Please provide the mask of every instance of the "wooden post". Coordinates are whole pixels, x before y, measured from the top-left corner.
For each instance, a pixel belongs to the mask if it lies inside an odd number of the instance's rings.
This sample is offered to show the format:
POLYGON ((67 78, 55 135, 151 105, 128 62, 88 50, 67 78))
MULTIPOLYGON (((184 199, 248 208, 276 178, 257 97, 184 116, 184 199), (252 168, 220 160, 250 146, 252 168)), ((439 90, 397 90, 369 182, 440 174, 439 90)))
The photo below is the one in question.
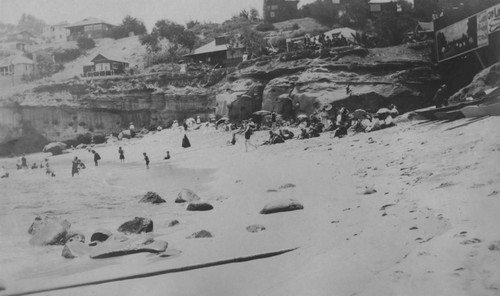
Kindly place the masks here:
POLYGON ((486 68, 484 63, 481 58, 478 52, 476 51, 478 50, 474 50, 474 52, 476 56, 479 61, 480 65, 481 65, 482 69, 485 69, 486 68))

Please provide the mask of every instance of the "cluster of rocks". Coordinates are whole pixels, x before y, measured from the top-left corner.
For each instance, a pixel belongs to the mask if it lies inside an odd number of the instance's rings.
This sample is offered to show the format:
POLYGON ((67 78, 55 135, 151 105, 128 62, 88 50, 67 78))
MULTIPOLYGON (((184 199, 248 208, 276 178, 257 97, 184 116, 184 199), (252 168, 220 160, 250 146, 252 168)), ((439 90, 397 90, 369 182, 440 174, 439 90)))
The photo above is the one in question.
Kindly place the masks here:
MULTIPOLYGON (((37 216, 27 231, 31 236, 30 244, 38 246, 57 245, 63 245, 62 256, 66 258, 88 257, 94 259, 114 257, 143 252, 161 254, 167 250, 168 242, 161 240, 157 240, 148 233, 153 232, 154 226, 153 221, 147 218, 137 217, 120 225, 115 233, 105 229, 98 229, 92 233, 88 242, 83 232, 72 230, 70 222, 53 217, 41 217, 37 216)), ((191 211, 206 211, 214 209, 212 205, 202 201, 196 193, 188 189, 182 189, 175 200, 175 203, 187 203, 186 210, 191 211)), ((304 209, 303 205, 295 200, 286 198, 273 201, 266 205, 259 213, 268 214, 304 209)), ((138 202, 156 204, 167 203, 162 197, 154 192, 147 192, 138 202)), ((210 238, 214 236, 208 230, 201 230, 192 234, 186 238, 210 238)), ((266 230, 264 226, 256 224, 246 227, 247 232, 254 233, 266 230)), ((173 227, 179 224, 178 220, 168 221, 168 227, 173 227)), ((286 188, 292 186, 282 186, 286 188)))
POLYGON ((52 155, 59 155, 63 153, 63 151, 67 149, 67 145, 65 143, 59 142, 48 143, 43 149, 42 152, 47 153, 52 153, 52 155))

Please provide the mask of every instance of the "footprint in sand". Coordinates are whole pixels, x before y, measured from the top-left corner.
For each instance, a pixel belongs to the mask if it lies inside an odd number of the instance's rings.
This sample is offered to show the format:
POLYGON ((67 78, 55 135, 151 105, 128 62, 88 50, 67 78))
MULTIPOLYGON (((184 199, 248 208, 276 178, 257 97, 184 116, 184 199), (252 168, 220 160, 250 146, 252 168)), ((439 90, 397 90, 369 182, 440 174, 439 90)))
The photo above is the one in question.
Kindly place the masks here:
POLYGON ((472 238, 474 239, 463 240, 465 241, 460 242, 460 244, 467 245, 472 244, 476 244, 481 242, 481 240, 477 238, 472 238))

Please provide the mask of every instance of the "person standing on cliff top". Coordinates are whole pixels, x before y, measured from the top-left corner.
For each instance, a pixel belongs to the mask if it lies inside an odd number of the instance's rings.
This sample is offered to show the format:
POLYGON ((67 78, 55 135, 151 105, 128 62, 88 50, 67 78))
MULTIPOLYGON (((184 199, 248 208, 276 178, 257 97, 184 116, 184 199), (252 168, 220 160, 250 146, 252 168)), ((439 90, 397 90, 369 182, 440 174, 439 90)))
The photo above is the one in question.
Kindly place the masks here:
POLYGON ((150 161, 149 158, 145 152, 143 154, 147 169, 149 169, 149 165, 150 161))
POLYGON ((98 166, 98 162, 101 158, 99 154, 94 150, 92 150, 92 152, 94 155, 94 160, 95 166, 98 166))
POLYGON ((433 99, 435 103, 436 108, 439 108, 443 106, 447 106, 448 104, 448 100, 447 102, 448 96, 447 94, 448 90, 447 85, 445 84, 443 84, 437 91, 433 99))
POLYGON ((134 122, 130 122, 129 130, 130 130, 131 137, 134 137, 135 135, 135 127, 133 123, 134 122))

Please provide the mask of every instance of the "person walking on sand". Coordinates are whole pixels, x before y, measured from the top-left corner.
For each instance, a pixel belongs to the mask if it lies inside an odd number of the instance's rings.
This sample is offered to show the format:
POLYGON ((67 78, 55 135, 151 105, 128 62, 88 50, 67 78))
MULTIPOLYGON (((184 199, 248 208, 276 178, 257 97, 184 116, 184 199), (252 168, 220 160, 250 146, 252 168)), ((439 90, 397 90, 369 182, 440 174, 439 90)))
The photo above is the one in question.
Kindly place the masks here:
POLYGON ((124 163, 125 158, 124 153, 124 149, 123 151, 122 147, 119 147, 118 151, 119 155, 120 162, 123 163, 124 163))
POLYGON ((72 176, 73 178, 75 174, 79 174, 79 170, 78 165, 79 167, 79 161, 77 157, 75 156, 73 161, 72 162, 72 167, 71 174, 72 172, 72 176))
POLYGON ((143 154, 147 169, 149 169, 149 165, 150 161, 149 158, 145 152, 143 154))
POLYGON ((94 150, 92 150, 92 152, 94 155, 94 160, 95 166, 98 166, 98 162, 101 158, 99 154, 94 150))
POLYGON ((164 160, 169 160, 171 157, 169 151, 166 151, 166 157, 165 155, 164 160))
POLYGON ((277 119, 277 114, 274 110, 271 114, 271 129, 274 130, 276 129, 277 119))
POLYGON ((253 146, 256 150, 257 148, 257 146, 251 143, 250 140, 251 136, 253 133, 253 129, 250 123, 245 123, 245 127, 243 131, 240 133, 243 134, 245 137, 245 148, 247 153, 248 151, 248 145, 253 146))

